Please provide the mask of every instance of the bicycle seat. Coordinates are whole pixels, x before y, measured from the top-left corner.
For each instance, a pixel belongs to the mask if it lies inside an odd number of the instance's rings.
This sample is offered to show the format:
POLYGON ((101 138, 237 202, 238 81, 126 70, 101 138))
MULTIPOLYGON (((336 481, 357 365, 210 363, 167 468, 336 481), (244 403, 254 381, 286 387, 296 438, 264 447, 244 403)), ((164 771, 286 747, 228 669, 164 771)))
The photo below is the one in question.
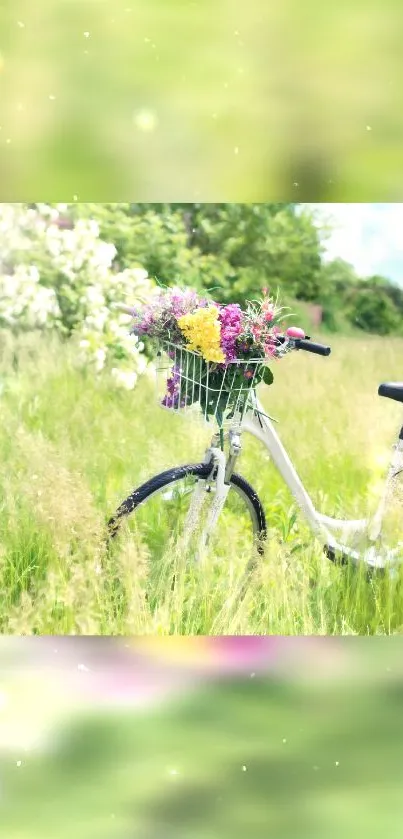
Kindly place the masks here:
POLYGON ((403 383, 383 383, 379 386, 378 395, 403 403, 403 383))

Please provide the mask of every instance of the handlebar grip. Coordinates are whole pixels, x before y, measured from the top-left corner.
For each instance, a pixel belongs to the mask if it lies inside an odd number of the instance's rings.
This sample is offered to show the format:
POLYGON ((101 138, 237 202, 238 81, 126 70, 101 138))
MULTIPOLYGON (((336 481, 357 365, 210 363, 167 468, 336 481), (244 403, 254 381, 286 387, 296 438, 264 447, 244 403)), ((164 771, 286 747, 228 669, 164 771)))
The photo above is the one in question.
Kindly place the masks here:
POLYGON ((313 353, 318 355, 325 356, 329 356, 331 353, 331 347, 316 343, 306 339, 299 339, 296 343, 298 349, 313 353))

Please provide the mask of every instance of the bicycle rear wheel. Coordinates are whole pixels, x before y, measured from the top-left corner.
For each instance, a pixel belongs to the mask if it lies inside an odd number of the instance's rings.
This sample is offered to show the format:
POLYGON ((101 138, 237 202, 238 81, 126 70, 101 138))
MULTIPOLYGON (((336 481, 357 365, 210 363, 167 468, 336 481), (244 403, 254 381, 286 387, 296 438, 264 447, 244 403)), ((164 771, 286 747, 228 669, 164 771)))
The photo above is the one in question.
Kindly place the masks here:
MULTIPOLYGON (((182 466, 168 470, 156 476, 135 490, 120 506, 108 524, 109 536, 114 541, 118 538, 137 538, 147 545, 152 565, 178 548, 186 553, 185 560, 195 561, 198 541, 215 496, 215 483, 210 464, 202 463, 182 466), (184 543, 184 535, 189 522, 191 504, 195 504, 195 493, 200 494, 195 515, 191 521, 191 531, 184 543)), ((227 499, 216 527, 209 540, 209 554, 215 560, 230 561, 244 568, 249 565, 257 553, 262 553, 266 532, 265 514, 257 494, 246 480, 238 474, 233 474, 227 499)))

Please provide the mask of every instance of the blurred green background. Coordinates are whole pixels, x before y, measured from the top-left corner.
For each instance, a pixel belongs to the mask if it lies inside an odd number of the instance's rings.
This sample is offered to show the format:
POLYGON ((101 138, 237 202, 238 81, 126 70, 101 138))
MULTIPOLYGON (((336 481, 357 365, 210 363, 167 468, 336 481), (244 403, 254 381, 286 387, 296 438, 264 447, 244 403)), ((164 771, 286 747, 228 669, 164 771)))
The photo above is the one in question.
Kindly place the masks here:
POLYGON ((401 41, 403 6, 396 0, 341 0, 337 4, 292 0, 277 4, 251 0, 247 4, 226 0, 35 0, 3 0, 0 10, 0 186, 2 201, 41 200, 146 200, 260 201, 270 199, 313 201, 393 201, 401 199, 403 163, 401 90, 402 84, 401 41))
MULTIPOLYGON (((401 707, 403 683, 401 639, 345 640, 323 639, 319 641, 283 639, 281 655, 263 671, 254 673, 245 655, 243 670, 226 678, 206 674, 192 689, 182 687, 170 700, 138 710, 134 705, 140 689, 132 691, 132 706, 118 710, 103 704, 105 688, 92 697, 92 704, 77 701, 74 716, 56 718, 45 745, 29 750, 1 742, 0 759, 1 782, 0 829, 7 839, 157 839, 244 839, 246 834, 261 839, 272 836, 278 839, 353 839, 355 835, 401 837, 403 824, 402 781, 402 724, 401 707)), ((58 678, 73 701, 78 695, 74 682, 74 656, 90 666, 79 676, 86 685, 93 671, 102 669, 101 649, 105 646, 104 672, 115 678, 113 649, 108 641, 99 639, 97 658, 88 649, 88 642, 70 640, 70 655, 61 652, 67 648, 61 638, 57 656, 52 648, 57 641, 40 639, 35 651, 48 644, 47 662, 36 654, 30 665, 2 668, 1 687, 6 692, 19 675, 20 719, 24 717, 20 698, 25 688, 25 717, 30 706, 33 720, 39 703, 48 704, 50 714, 63 700, 50 690, 58 678)), ((161 657, 130 655, 122 666, 127 679, 142 676, 143 688, 165 670, 164 641, 159 642, 161 657)), ((115 659, 122 658, 120 641, 115 646, 115 659)), ((197 668, 182 666, 182 675, 197 668)), ((192 641, 181 640, 189 652, 192 641)))

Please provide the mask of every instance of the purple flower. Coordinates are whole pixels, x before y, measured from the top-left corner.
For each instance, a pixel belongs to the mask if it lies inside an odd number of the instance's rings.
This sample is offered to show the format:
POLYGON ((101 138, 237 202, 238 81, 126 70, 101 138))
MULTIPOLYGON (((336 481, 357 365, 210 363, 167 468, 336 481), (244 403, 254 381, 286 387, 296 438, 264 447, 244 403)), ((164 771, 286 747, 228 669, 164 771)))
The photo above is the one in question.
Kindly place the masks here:
POLYGON ((162 399, 161 404, 162 406, 168 408, 177 408, 178 406, 178 399, 179 399, 178 395, 168 395, 168 394, 162 399))
POLYGON ((242 331, 242 311, 239 305, 235 304, 229 304, 221 309, 219 318, 221 325, 221 346, 226 358, 226 362, 228 363, 236 359, 236 341, 242 331))
POLYGON ((161 403, 163 407, 172 408, 184 407, 185 401, 180 399, 180 394, 181 372, 179 367, 175 366, 172 369, 171 375, 167 381, 167 392, 161 403))
POLYGON ((151 334, 154 323, 154 319, 153 315, 151 311, 147 311, 143 318, 136 325, 133 329, 136 335, 141 336, 145 336, 151 334))
POLYGON ((176 410, 180 408, 184 408, 186 405, 186 401, 183 397, 180 401, 180 394, 169 395, 167 394, 161 402, 162 406, 167 408, 176 410))
POLYGON ((170 296, 169 302, 168 304, 170 313, 177 319, 182 316, 191 312, 196 308, 201 307, 205 301, 200 301, 196 293, 190 289, 184 292, 173 292, 170 296))
POLYGON ((172 370, 172 373, 170 377, 167 381, 167 390, 170 395, 174 395, 178 391, 178 387, 180 382, 180 371, 178 367, 174 366, 172 370))

